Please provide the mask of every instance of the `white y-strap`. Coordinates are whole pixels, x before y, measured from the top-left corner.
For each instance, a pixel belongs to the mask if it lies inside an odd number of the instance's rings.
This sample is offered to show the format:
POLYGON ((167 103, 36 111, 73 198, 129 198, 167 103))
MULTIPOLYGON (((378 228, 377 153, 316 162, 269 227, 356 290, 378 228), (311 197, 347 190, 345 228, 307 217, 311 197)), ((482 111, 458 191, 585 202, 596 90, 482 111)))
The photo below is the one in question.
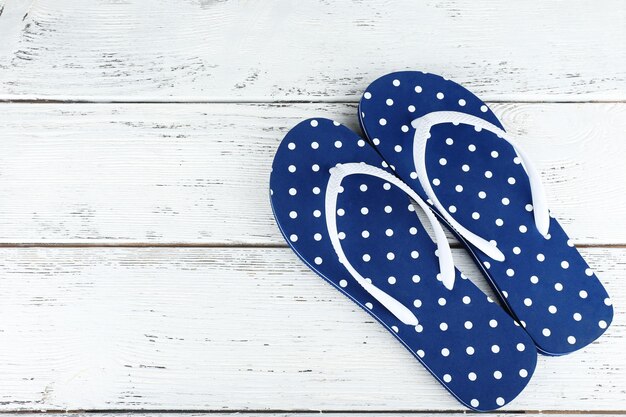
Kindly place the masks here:
POLYGON ((365 278, 354 268, 345 255, 338 234, 336 219, 336 211, 338 195, 343 179, 349 175, 360 174, 368 175, 380 178, 398 187, 416 202, 426 214, 434 230, 438 251, 441 281, 450 291, 453 287, 455 278, 455 267, 445 233, 426 203, 409 187, 397 177, 379 168, 363 163, 345 163, 330 169, 330 176, 327 186, 325 197, 325 214, 327 227, 331 243, 340 261, 352 276, 361 286, 404 324, 416 326, 419 321, 407 307, 391 296, 378 288, 365 278))
POLYGON ((526 155, 511 139, 503 130, 483 119, 465 113, 450 111, 439 111, 429 113, 412 121, 412 125, 415 130, 413 149, 414 163, 419 180, 426 194, 449 224, 465 239, 494 260, 502 261, 506 258, 500 250, 485 239, 471 232, 457 222, 440 203, 432 187, 426 171, 426 145, 432 126, 443 123, 464 124, 474 126, 478 131, 484 129, 495 134, 512 145, 522 164, 529 178, 536 229, 545 237, 548 233, 550 220, 545 193, 540 176, 526 155))

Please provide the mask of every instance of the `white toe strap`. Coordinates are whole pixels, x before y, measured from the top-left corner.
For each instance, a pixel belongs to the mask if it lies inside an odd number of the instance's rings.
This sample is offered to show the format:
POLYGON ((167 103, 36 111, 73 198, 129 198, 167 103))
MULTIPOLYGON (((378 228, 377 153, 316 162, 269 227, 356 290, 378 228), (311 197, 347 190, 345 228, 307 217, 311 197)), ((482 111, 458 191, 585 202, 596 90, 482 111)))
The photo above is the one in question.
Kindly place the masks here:
POLYGON ((347 163, 338 165, 330 170, 330 176, 327 186, 325 197, 325 215, 329 236, 334 249, 340 261, 356 281, 370 294, 400 320, 405 324, 414 326, 418 324, 418 320, 410 309, 388 294, 378 288, 360 274, 348 260, 342 248, 337 229, 336 216, 337 201, 341 183, 346 176, 357 174, 370 175, 384 180, 398 187, 416 202, 425 213, 434 230, 439 257, 439 262, 442 282, 450 291, 453 287, 455 278, 455 269, 450 248, 443 230, 428 206, 415 192, 397 177, 379 168, 363 163, 347 163))
POLYGON ((435 125, 445 123, 472 125, 477 129, 484 129, 495 134, 512 145, 516 153, 522 161, 522 165, 529 178, 535 222, 537 229, 542 235, 547 236, 550 222, 544 188, 539 174, 535 169, 526 155, 510 138, 503 130, 483 119, 465 113, 450 111, 438 111, 429 113, 412 121, 412 125, 415 129, 413 148, 414 163, 420 184, 433 204, 446 220, 462 237, 491 258, 498 261, 502 261, 506 258, 500 250, 485 239, 473 233, 458 223, 442 205, 434 192, 426 170, 426 147, 427 139, 431 137, 430 130, 435 125))

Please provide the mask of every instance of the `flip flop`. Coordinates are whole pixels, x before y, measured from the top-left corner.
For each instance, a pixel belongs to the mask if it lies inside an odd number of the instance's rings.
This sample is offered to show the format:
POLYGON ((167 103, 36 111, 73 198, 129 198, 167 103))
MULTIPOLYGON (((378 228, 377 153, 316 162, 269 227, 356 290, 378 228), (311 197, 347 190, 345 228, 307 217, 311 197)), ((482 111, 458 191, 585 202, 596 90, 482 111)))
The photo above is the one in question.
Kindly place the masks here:
POLYGON ((310 268, 370 314, 404 345, 448 391, 468 408, 483 411, 499 408, 514 399, 527 384, 535 368, 537 355, 531 340, 518 324, 454 267, 450 249, 443 230, 423 200, 392 173, 374 149, 349 129, 327 119, 310 119, 300 123, 288 133, 278 148, 273 164, 270 185, 271 203, 277 223, 288 244, 310 268), (429 236, 415 213, 415 209, 424 211, 435 232, 436 244, 429 236))
POLYGON ((541 353, 552 355, 563 355, 584 347, 599 337, 610 324, 613 314, 610 298, 602 285, 556 220, 549 213, 540 177, 529 159, 507 134, 499 121, 484 102, 460 85, 436 75, 419 72, 398 72, 382 76, 368 87, 359 104, 360 123, 366 135, 395 173, 430 205, 466 246, 507 307, 531 336, 541 353))

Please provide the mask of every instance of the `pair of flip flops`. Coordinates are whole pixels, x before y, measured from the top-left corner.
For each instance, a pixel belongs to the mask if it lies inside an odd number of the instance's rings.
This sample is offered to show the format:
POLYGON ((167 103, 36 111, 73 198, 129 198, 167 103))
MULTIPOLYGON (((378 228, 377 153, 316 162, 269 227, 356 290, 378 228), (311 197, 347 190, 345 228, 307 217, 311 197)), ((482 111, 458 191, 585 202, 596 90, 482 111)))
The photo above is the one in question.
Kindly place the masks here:
POLYGON ((547 355, 564 355, 588 345, 606 330, 614 313, 606 291, 548 209, 539 175, 526 155, 508 134, 486 104, 462 86, 438 76, 419 72, 399 72, 381 77, 368 87, 359 104, 359 120, 366 139, 335 122, 321 118, 305 120, 291 130, 279 146, 272 167, 270 190, 272 207, 281 232, 297 255, 314 271, 363 308, 391 332, 452 395, 469 408, 480 411, 494 410, 512 401, 528 383, 536 366, 537 351, 547 355), (455 268, 442 223, 464 244, 500 298, 506 312, 455 268), (432 239, 416 213, 421 212, 435 234, 432 239))

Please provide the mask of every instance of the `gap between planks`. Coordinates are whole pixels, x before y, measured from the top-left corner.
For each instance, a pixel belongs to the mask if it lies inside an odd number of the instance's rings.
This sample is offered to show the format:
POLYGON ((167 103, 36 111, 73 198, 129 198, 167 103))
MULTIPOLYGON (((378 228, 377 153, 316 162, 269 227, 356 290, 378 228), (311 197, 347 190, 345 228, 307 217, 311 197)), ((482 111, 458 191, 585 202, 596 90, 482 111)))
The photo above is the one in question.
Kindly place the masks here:
POLYGON ((257 415, 272 415, 307 416, 326 415, 330 416, 337 415, 368 415, 372 416, 385 415, 422 415, 427 414, 450 415, 457 415, 476 414, 490 416, 505 415, 509 416, 522 415, 551 415, 555 416, 568 415, 587 415, 591 416, 606 415, 626 415, 626 410, 594 410, 590 411, 584 410, 508 410, 480 413, 467 410, 390 410, 386 411, 364 410, 254 410, 245 409, 224 411, 220 410, 202 410, 184 409, 178 410, 144 409, 140 410, 122 409, 70 410, 60 410, 24 411, 0 411, 0 415, 9 416, 17 415, 22 416, 49 414, 62 414, 70 416, 93 415, 116 415, 127 414, 135 416, 160 415, 173 415, 180 414, 201 416, 206 414, 223 416, 240 415, 252 416, 257 415))
MULTIPOLYGON (((138 100, 131 98, 107 97, 99 98, 63 97, 39 98, 16 98, 0 96, 0 104, 118 104, 182 104, 297 104, 344 104, 355 105, 360 101, 351 96, 324 97, 304 99, 300 98, 292 99, 285 97, 267 97, 233 98, 226 97, 220 98, 214 98, 209 100, 188 98, 171 100, 166 98, 162 99, 156 98, 138 100)), ((514 99, 490 99, 482 97, 486 104, 613 104, 626 103, 625 99, 615 100, 573 100, 569 98, 562 99, 551 97, 539 98, 532 100, 526 98, 514 99)))
MULTIPOLYGON (((245 248, 262 248, 275 249, 288 248, 288 244, 262 243, 225 244, 223 243, 163 243, 121 242, 115 241, 115 243, 108 244, 100 242, 96 243, 88 243, 34 242, 0 242, 0 248, 245 248)), ((593 248, 626 249, 626 244, 612 244, 575 244, 576 248, 593 248)), ((461 243, 455 242, 450 244, 450 248, 465 248, 461 243)))

